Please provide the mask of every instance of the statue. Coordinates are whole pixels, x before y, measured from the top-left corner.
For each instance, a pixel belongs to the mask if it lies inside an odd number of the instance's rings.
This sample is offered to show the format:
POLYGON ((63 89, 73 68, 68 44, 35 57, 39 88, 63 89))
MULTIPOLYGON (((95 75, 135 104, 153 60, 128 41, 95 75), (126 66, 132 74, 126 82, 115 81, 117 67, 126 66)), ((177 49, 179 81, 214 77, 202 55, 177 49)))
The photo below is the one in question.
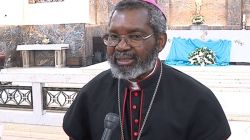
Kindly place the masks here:
POLYGON ((202 0, 195 0, 196 10, 196 15, 200 15, 201 8, 202 4, 202 0))
POLYGON ((201 14, 201 12, 202 0, 195 0, 196 12, 192 20, 192 23, 196 25, 199 25, 204 23, 204 18, 201 14))

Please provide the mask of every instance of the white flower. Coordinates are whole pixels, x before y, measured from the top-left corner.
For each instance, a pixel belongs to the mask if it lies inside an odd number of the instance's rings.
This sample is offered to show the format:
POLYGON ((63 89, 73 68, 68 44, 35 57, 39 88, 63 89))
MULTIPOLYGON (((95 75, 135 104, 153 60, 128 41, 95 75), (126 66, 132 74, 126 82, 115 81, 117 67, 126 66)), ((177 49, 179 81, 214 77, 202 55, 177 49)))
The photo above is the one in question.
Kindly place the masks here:
POLYGON ((211 64, 215 64, 215 55, 213 51, 205 47, 201 47, 203 48, 199 48, 194 51, 193 52, 189 54, 188 61, 189 59, 190 64, 195 65, 199 65, 203 66, 211 64))

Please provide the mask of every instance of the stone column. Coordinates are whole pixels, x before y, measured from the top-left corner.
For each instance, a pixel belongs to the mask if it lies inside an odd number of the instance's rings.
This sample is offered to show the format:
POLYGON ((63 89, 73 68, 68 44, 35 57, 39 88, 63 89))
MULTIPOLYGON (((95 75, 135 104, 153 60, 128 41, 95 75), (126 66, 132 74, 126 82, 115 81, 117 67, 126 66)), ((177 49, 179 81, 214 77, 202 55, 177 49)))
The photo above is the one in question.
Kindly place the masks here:
POLYGON ((107 21, 109 13, 108 10, 108 8, 109 0, 96 0, 97 8, 96 6, 97 10, 97 24, 106 24, 108 20, 107 21))
POLYGON ((170 11, 169 12, 170 8, 170 0, 157 0, 157 2, 164 12, 165 15, 167 19, 167 25, 169 25, 170 11))
POLYGON ((244 0, 244 5, 243 3, 244 6, 242 7, 244 7, 242 12, 246 15, 246 25, 247 27, 245 28, 249 29, 250 23, 250 0, 244 0))
POLYGON ((96 24, 97 22, 97 1, 95 0, 89 0, 89 15, 90 23, 92 24, 96 24))
POLYGON ((227 10, 227 26, 231 29, 239 29, 243 28, 241 26, 242 21, 241 23, 242 6, 242 0, 227 0, 227 5, 228 3, 227 10))

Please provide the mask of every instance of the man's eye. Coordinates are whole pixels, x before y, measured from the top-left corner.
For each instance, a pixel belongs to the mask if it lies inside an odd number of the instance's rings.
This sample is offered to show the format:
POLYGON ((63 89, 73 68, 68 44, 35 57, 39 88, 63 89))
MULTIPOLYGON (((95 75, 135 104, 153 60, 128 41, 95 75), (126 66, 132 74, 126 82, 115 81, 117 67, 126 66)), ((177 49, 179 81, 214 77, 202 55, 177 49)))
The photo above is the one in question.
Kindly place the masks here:
POLYGON ((115 40, 119 40, 119 36, 117 35, 111 34, 109 37, 110 39, 115 40))
POLYGON ((140 40, 144 37, 141 35, 137 34, 133 34, 128 36, 130 38, 128 39, 136 40, 140 40))

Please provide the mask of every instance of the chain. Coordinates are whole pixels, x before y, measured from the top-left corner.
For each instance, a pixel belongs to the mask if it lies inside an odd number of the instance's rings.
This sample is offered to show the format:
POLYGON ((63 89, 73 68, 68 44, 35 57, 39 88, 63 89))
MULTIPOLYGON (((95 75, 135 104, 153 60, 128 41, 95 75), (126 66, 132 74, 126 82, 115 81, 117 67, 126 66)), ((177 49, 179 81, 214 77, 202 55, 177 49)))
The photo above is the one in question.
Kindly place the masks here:
POLYGON ((124 140, 124 136, 122 119, 121 114, 122 116, 121 112, 120 101, 120 77, 118 80, 118 104, 119 118, 120 122, 121 134, 121 140, 124 140))

